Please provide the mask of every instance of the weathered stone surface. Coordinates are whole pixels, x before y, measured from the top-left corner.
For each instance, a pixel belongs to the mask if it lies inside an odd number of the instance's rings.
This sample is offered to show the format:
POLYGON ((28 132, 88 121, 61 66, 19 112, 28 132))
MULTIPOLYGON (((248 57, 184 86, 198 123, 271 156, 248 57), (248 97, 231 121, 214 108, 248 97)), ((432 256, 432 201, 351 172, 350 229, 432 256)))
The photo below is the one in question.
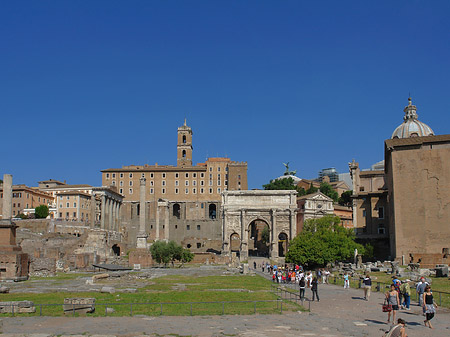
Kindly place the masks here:
POLYGON ((10 290, 8 287, 2 286, 0 288, 0 293, 9 293, 9 289, 10 290))
POLYGON ((97 274, 92 277, 92 280, 95 281, 100 279, 104 279, 109 277, 109 274, 105 273, 101 274, 97 274))
POLYGON ((74 311, 76 312, 91 313, 95 311, 95 298, 65 298, 63 307, 64 313, 70 313, 74 311))
POLYGON ((103 293, 109 293, 111 294, 115 293, 115 288, 113 288, 115 287, 105 286, 101 288, 100 292, 103 293))
POLYGON ((8 302, 0 302, 0 313, 33 313, 37 310, 36 309, 33 302, 31 301, 10 301, 8 302))

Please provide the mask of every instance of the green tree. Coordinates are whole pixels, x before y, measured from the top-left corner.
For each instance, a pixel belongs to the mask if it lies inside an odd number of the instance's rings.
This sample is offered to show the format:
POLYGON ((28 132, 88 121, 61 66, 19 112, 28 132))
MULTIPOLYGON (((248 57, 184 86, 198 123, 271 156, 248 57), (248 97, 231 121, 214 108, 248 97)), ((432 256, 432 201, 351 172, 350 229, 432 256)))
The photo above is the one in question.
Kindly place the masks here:
POLYGON ((40 205, 35 208, 35 217, 38 219, 45 219, 49 214, 49 209, 47 205, 40 205))
POLYGON ((188 262, 192 260, 194 256, 188 249, 184 249, 174 241, 164 242, 166 241, 157 241, 151 245, 150 250, 152 257, 157 263, 162 264, 166 267, 171 261, 172 266, 176 260, 183 262, 188 262))
POLYGON ((339 198, 338 201, 339 204, 343 206, 352 206, 352 201, 351 197, 353 192, 350 189, 349 191, 343 192, 339 198))
POLYGON ((271 180, 270 183, 263 185, 264 190, 295 190, 297 191, 299 196, 307 194, 306 193, 306 191, 302 188, 295 185, 293 178, 289 177, 286 178, 278 179, 271 180))
POLYGON ((265 244, 269 243, 270 241, 270 232, 268 226, 265 226, 263 230, 262 229, 261 237, 261 241, 265 244))
POLYGON ((302 232, 291 241, 286 257, 286 262, 291 263, 295 263, 305 265, 311 268, 318 266, 325 266, 327 263, 347 260, 353 256, 355 248, 362 254, 364 254, 364 247, 354 241, 354 235, 353 230, 345 228, 339 225, 341 221, 339 217, 329 215, 318 219, 311 219, 306 221, 302 232))
POLYGON ((320 191, 324 194, 333 199, 333 201, 337 202, 339 197, 338 193, 334 190, 332 186, 326 182, 322 182, 320 185, 320 191))
POLYGON ((314 193, 318 191, 318 188, 314 187, 312 182, 311 181, 310 187, 306 190, 306 194, 310 194, 314 193))

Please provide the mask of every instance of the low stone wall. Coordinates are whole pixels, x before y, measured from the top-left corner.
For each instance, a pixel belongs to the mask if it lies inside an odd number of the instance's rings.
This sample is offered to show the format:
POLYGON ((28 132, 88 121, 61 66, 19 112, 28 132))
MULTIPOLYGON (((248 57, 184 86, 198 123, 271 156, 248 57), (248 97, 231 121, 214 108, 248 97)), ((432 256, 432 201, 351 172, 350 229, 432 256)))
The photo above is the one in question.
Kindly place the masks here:
POLYGON ((0 313, 32 313, 36 312, 36 309, 33 302, 31 301, 11 301, 7 302, 0 302, 0 313))

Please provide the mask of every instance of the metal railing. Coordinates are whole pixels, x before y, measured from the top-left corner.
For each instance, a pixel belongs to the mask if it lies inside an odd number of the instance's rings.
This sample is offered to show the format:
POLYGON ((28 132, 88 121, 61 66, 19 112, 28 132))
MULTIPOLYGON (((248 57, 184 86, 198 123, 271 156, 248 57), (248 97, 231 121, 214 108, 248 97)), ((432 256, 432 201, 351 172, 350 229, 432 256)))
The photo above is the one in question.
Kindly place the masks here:
MULTIPOLYGON (((226 305, 240 303, 253 304, 253 313, 257 314, 257 303, 277 303, 277 311, 283 312, 283 299, 277 299, 275 300, 263 300, 231 301, 192 302, 150 302, 118 303, 96 303, 92 305, 93 309, 105 306, 104 317, 108 316, 108 308, 113 308, 119 306, 129 306, 130 310, 128 315, 133 316, 133 307, 142 306, 157 306, 159 309, 159 316, 164 316, 164 306, 179 305, 184 305, 188 306, 190 316, 194 315, 193 306, 195 310, 195 305, 202 305, 221 304, 221 313, 223 316, 226 312, 226 305)), ((34 304, 34 308, 39 308, 39 316, 43 316, 43 308, 48 307, 63 306, 63 304, 53 304, 43 303, 41 304, 34 304)), ((12 314, 13 317, 18 314, 14 308, 19 305, 10 303, 12 304, 3 303, 1 307, 11 307, 10 312, 4 312, 4 314, 12 314)), ((72 304, 72 310, 63 312, 67 314, 71 312, 74 317, 79 309, 79 304, 72 304)), ((207 314, 211 316, 211 313, 207 314)))
MULTIPOLYGON (((311 311, 311 301, 308 299, 304 297, 300 297, 300 294, 296 292, 297 291, 293 288, 288 287, 291 291, 287 290, 278 284, 272 284, 271 286, 272 290, 276 295, 278 297, 282 300, 287 300, 299 304, 306 309, 304 305, 304 301, 308 302, 308 311, 311 311)), ((295 283, 290 283, 293 284, 295 283)))

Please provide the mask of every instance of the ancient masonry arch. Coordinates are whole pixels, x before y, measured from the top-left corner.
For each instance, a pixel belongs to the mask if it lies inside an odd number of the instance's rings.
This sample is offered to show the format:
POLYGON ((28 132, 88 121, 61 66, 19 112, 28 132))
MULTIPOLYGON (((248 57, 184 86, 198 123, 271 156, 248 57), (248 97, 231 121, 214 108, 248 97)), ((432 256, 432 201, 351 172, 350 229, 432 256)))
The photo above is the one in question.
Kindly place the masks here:
POLYGON ((236 239, 236 233, 239 237, 240 241, 240 247, 239 254, 241 259, 247 259, 249 250, 248 243, 248 237, 249 225, 255 220, 262 220, 269 226, 270 234, 269 252, 272 259, 279 259, 279 237, 287 237, 287 241, 293 240, 297 233, 296 217, 297 213, 296 191, 290 190, 253 190, 251 191, 223 191, 222 196, 222 236, 223 244, 222 253, 225 255, 231 255, 232 250, 232 237, 236 239))

